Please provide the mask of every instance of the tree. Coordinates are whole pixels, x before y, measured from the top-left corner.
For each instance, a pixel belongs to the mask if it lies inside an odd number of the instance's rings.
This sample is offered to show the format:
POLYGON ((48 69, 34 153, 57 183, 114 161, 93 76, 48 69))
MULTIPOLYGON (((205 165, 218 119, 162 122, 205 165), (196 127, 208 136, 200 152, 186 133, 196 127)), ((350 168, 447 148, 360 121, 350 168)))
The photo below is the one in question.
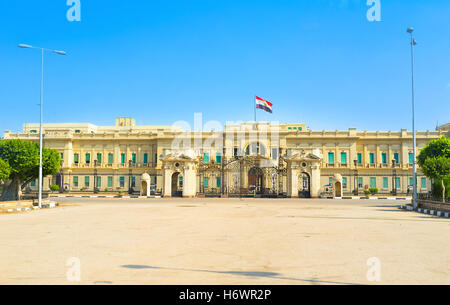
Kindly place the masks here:
MULTIPOLYGON (((39 172, 39 145, 33 142, 16 139, 14 140, 6 140, 0 141, 0 158, 7 162, 9 166, 10 172, 2 192, 1 200, 20 200, 22 188, 30 182, 38 178, 39 172)), ((56 173, 59 169, 60 163, 60 157, 57 151, 51 149, 43 148, 43 176, 52 175, 56 173)))
POLYGON ((441 181, 442 189, 442 199, 445 203, 445 186, 444 179, 450 177, 450 139, 443 137, 436 140, 432 140, 429 144, 422 149, 418 157, 418 163, 422 170, 422 171, 428 178, 441 181))
POLYGON ((2 159, 0 159, 0 182, 3 182, 9 177, 11 170, 8 162, 7 162, 2 159))

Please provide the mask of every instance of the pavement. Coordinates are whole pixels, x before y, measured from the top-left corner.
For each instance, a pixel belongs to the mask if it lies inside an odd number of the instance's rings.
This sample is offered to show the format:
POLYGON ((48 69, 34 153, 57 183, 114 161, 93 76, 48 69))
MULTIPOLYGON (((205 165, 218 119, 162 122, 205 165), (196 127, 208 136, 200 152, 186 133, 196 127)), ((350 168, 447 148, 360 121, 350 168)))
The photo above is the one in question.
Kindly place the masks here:
POLYGON ((16 214, 0 214, 0 226, 2 233, 0 243, 0 284, 272 284, 314 285, 327 284, 450 284, 450 220, 400 209, 401 202, 397 200, 263 199, 246 198, 242 199, 190 199, 176 198, 170 199, 58 198, 59 207, 16 214))

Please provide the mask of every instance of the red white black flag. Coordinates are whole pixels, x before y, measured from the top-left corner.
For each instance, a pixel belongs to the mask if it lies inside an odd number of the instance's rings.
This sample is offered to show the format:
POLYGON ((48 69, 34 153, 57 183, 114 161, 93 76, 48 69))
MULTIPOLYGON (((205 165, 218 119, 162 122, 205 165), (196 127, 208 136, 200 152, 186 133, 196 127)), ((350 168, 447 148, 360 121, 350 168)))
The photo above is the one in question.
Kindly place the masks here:
POLYGON ((261 109, 267 112, 272 113, 272 103, 261 98, 257 96, 256 97, 256 107, 257 109, 261 109))

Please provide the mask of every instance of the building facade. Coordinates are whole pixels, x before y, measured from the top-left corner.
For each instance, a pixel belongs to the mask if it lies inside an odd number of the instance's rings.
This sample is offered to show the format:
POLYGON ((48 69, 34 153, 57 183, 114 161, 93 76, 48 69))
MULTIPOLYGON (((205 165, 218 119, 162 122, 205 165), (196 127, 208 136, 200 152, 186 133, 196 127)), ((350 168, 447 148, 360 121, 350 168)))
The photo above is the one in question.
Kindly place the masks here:
MULTIPOLYGON (((278 124, 247 122, 227 125, 220 131, 192 131, 173 126, 137 126, 133 118, 117 118, 114 126, 98 126, 86 123, 68 124, 43 124, 44 145, 59 152, 62 160, 61 169, 56 176, 44 178, 44 190, 48 190, 50 185, 55 184, 66 192, 133 193, 147 195, 160 193, 164 196, 241 196, 254 195, 258 196, 317 197, 321 195, 340 196, 354 194, 363 194, 365 190, 376 187, 379 194, 407 194, 412 191, 413 177, 412 173, 413 161, 412 133, 404 129, 395 132, 387 131, 358 131, 353 128, 342 131, 313 131, 305 128, 305 124, 278 124)), ((431 131, 417 131, 417 153, 431 140, 449 134, 448 124, 431 131)), ((5 132, 4 138, 39 141, 39 124, 25 124, 21 133, 5 132)), ((431 183, 418 168, 418 193, 431 191, 431 183)), ((37 182, 32 182, 27 190, 37 190, 37 182)))

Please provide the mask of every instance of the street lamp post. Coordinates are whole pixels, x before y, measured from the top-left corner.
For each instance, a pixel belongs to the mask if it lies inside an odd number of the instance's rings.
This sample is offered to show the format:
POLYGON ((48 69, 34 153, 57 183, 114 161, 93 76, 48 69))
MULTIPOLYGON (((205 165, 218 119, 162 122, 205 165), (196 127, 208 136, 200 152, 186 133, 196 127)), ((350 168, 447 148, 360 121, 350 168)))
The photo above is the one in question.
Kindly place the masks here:
POLYGON ((358 173, 357 164, 357 160, 354 160, 355 172, 354 183, 355 187, 354 194, 357 196, 359 192, 358 185, 358 173))
POLYGON ((407 31, 411 37, 411 60, 412 82, 412 121, 413 143, 413 206, 415 210, 417 207, 417 172, 416 151, 416 143, 415 120, 415 100, 414 77, 414 47, 417 43, 413 36, 414 28, 408 28, 407 31))
POLYGON ((43 171, 42 167, 43 163, 42 158, 43 136, 42 130, 43 114, 44 79, 44 51, 51 52, 60 55, 66 55, 66 52, 57 50, 53 50, 24 44, 19 44, 18 47, 21 48, 25 48, 36 49, 41 50, 41 76, 40 99, 40 117, 39 148, 40 146, 39 153, 39 167, 38 196, 38 200, 39 208, 42 208, 42 193, 43 171))
POLYGON ((132 194, 132 186, 131 182, 132 176, 132 160, 129 160, 129 188, 128 193, 131 194, 132 194))
POLYGON ((99 161, 95 160, 94 161, 94 194, 97 194, 98 193, 97 176, 97 162, 99 161))
POLYGON ((393 178, 392 187, 393 185, 392 195, 396 195, 397 194, 397 190, 396 175, 396 171, 395 167, 396 161, 395 159, 392 160, 393 174, 393 178))

